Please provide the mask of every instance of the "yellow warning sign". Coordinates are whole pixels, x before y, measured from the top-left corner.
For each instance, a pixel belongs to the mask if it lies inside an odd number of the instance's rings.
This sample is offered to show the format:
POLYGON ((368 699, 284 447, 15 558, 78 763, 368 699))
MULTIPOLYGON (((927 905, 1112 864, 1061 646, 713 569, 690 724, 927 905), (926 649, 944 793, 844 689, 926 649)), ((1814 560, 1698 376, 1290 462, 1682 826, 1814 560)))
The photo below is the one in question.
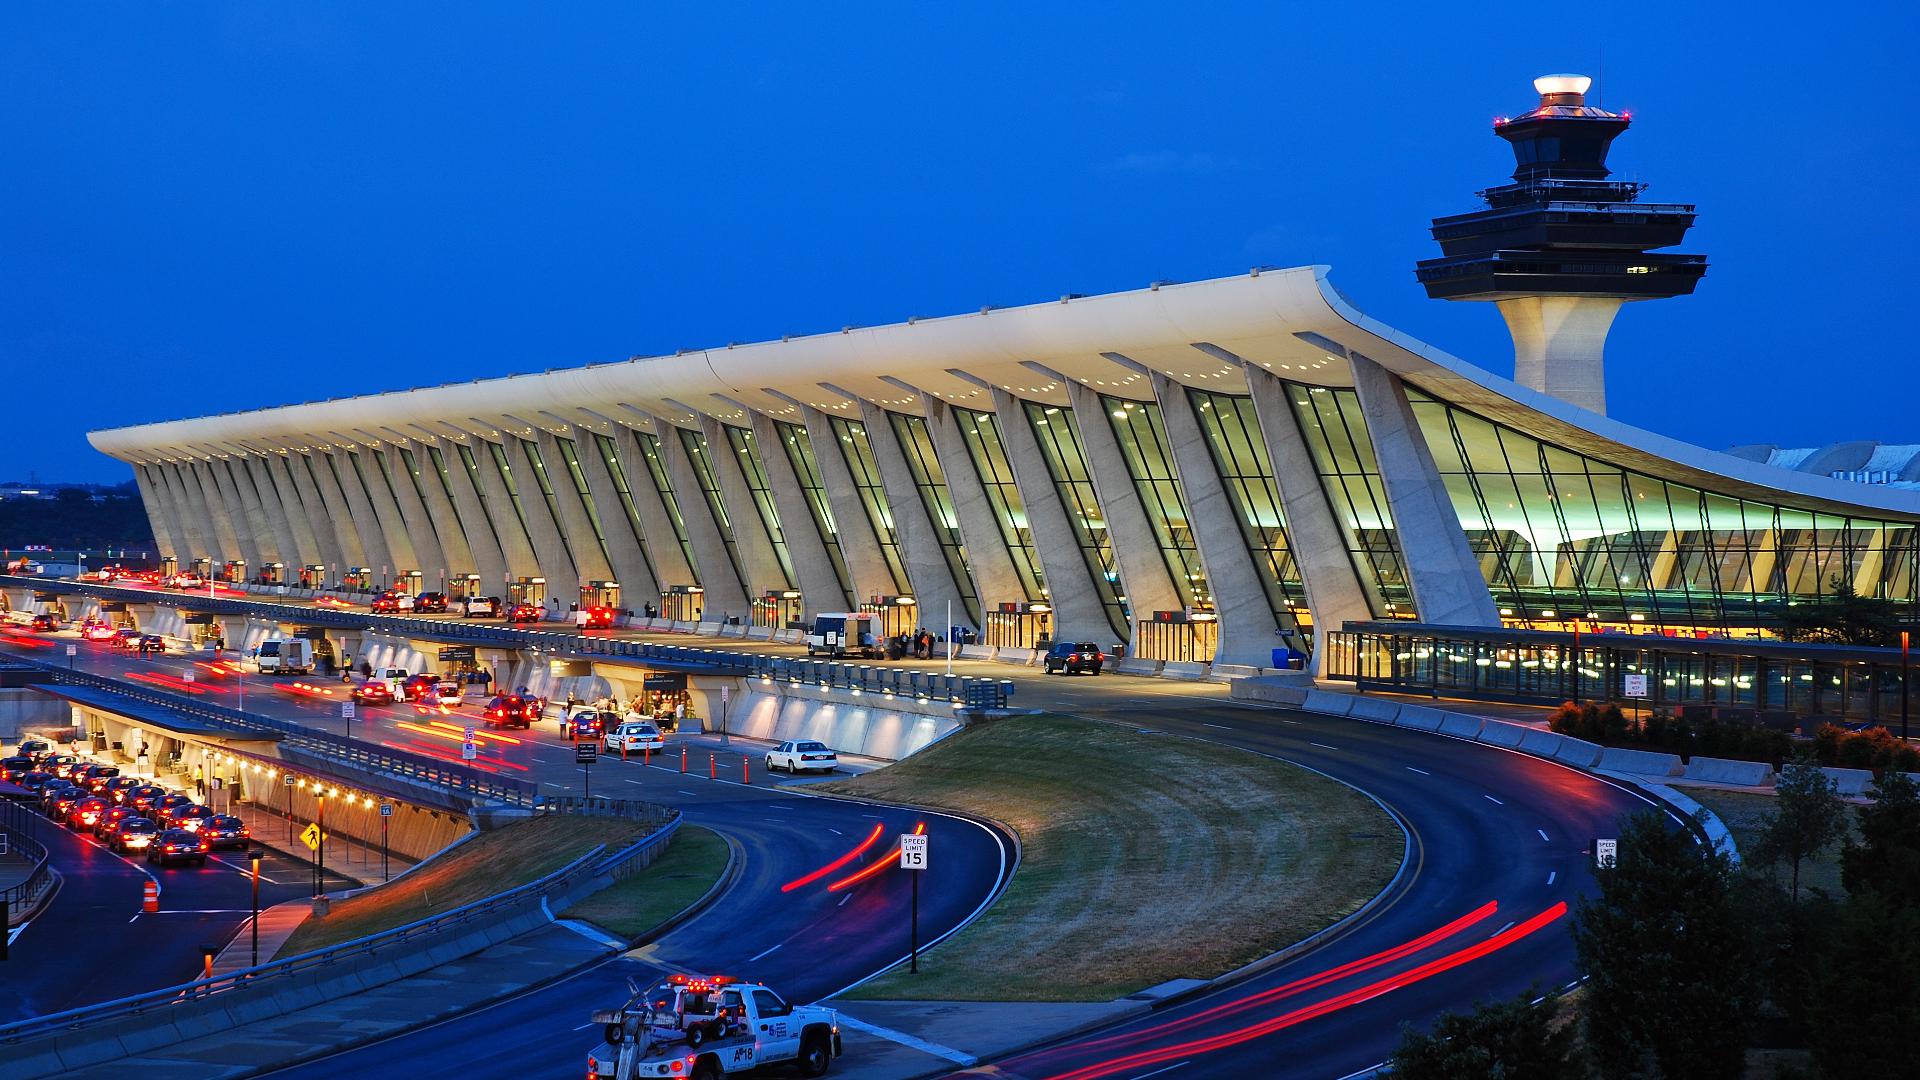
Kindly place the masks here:
POLYGON ((323 835, 317 824, 310 824, 300 835, 301 839, 310 850, 317 850, 323 838, 323 835))

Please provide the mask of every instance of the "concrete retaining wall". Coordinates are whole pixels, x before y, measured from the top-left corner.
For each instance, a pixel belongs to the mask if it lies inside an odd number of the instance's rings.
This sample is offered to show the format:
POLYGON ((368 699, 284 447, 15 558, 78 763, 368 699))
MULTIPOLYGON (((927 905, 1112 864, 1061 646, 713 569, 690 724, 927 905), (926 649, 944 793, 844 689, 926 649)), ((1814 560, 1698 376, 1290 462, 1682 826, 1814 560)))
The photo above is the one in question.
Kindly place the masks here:
POLYGON ((1561 742, 1554 754, 1555 759, 1582 769, 1591 769, 1595 767, 1603 755, 1604 748, 1596 744, 1561 735, 1561 742))
POLYGON ((1682 775, 1688 779, 1742 786, 1762 786, 1773 783, 1772 767, 1769 763, 1707 757, 1695 755, 1688 763, 1682 775))
POLYGON ((1159 674, 1161 666, 1161 661, 1130 657, 1117 660, 1112 666, 1112 670, 1120 674, 1142 676, 1153 676, 1159 674))
POLYGON ((1311 689, 1306 693, 1303 706, 1307 711, 1342 716, 1350 715, 1355 701, 1360 700, 1356 695, 1332 692, 1318 689, 1311 689))
POLYGON ((1541 729, 1527 728, 1521 738, 1518 748, 1527 752, 1550 758, 1556 756, 1566 737, 1553 732, 1541 729))
POLYGON ((1160 677, 1169 679, 1190 681, 1205 680, 1208 676, 1209 668, 1207 664, 1194 662, 1167 661, 1161 664, 1160 677))
POLYGON ((1397 726, 1426 731, 1438 731, 1444 721, 1446 715, 1443 711, 1425 706, 1407 704, 1400 706, 1394 722, 1397 726))
POLYGON ((1402 708, 1399 702, 1387 699, 1358 696, 1352 696, 1347 715, 1356 719, 1389 724, 1394 723, 1402 708))
POLYGON ((1680 776, 1684 771, 1684 765, 1678 755, 1621 748, 1605 748, 1596 767, 1603 771, 1658 776, 1680 776))
POLYGON ((1485 721, 1483 717, 1449 712, 1443 714, 1443 719, 1438 730, 1444 734, 1467 739, 1478 739, 1485 721))
POLYGON ((1534 729, 1523 726, 1495 720, 1488 719, 1483 721, 1478 740, 1485 743, 1510 748, 1519 748, 1524 737, 1534 729))
POLYGON ((868 693, 857 698, 802 689, 789 693, 777 683, 774 689, 752 691, 734 703, 729 729, 735 734, 773 741, 813 738, 841 752, 890 760, 905 758, 962 726, 957 711, 940 702, 926 712, 916 712, 900 699, 893 699, 898 707, 886 707, 876 703, 885 700, 868 693))
POLYGON ((1235 700, 1256 702, 1297 707, 1304 703, 1312 683, 1280 676, 1272 676, 1237 680, 1230 685, 1230 696, 1235 700))
POLYGON ((1837 793, 1843 796, 1861 796, 1867 794, 1874 782, 1874 776, 1871 770, 1866 770, 1831 767, 1825 767, 1820 770, 1837 784, 1837 793))

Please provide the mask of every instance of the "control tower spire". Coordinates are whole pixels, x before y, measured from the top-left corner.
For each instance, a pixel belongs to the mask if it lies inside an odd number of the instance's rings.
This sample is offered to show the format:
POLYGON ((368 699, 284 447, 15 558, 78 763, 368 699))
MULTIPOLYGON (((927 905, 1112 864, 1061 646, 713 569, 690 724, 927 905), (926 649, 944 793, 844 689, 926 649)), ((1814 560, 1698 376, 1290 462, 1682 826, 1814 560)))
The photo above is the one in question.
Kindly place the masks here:
POLYGON ((1540 105, 1521 116, 1496 120, 1494 132, 1511 144, 1517 163, 1511 182, 1479 192, 1488 209, 1432 220, 1432 234, 1442 247, 1442 257, 1418 262, 1415 274, 1433 299, 1494 301, 1506 320, 1515 345, 1515 381, 1597 413, 1605 413, 1604 341, 1622 302, 1690 294, 1706 269, 1706 256, 1649 252, 1680 243, 1696 217, 1693 205, 1639 202, 1644 184, 1611 180, 1606 158, 1611 142, 1628 128, 1631 117, 1585 104, 1588 76, 1561 74, 1534 79, 1540 105))

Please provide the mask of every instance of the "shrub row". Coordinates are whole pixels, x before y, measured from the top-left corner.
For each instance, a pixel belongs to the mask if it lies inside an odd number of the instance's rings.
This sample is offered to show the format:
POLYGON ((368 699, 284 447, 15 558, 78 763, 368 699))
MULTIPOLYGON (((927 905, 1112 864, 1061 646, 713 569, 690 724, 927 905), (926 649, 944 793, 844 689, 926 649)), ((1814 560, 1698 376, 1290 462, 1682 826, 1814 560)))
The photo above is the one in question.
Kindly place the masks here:
POLYGON ((1882 771, 1913 772, 1920 771, 1920 750, 1901 743, 1887 728, 1878 726, 1855 732, 1830 724, 1823 724, 1814 735, 1815 758, 1823 765, 1882 771))
POLYGON ((1769 762, 1777 768, 1792 755, 1791 739, 1786 733, 1712 718, 1688 719, 1657 711, 1637 719, 1626 716, 1619 705, 1576 704, 1569 702, 1561 704, 1548 718, 1551 731, 1603 745, 1670 752, 1689 757, 1696 754, 1725 758, 1769 762))

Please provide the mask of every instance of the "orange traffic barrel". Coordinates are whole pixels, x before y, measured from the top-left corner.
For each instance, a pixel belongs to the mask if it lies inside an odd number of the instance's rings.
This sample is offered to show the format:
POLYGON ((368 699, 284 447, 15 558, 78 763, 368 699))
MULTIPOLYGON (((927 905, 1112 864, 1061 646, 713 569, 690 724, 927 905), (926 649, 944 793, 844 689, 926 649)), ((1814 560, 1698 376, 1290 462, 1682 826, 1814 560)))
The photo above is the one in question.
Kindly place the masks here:
POLYGON ((143 896, 143 905, 142 909, 144 913, 157 913, 159 909, 159 887, 157 881, 150 878, 145 882, 143 896))

